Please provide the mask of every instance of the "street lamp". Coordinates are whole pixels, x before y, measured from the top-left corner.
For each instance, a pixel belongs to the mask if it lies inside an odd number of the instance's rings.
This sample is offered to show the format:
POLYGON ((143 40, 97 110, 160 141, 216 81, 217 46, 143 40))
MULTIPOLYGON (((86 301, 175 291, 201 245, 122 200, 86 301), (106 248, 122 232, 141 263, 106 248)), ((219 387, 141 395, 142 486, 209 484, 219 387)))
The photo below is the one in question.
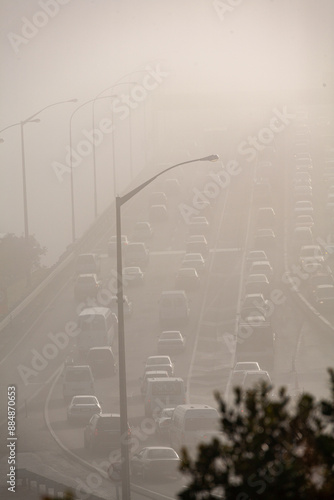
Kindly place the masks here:
MULTIPOLYGON (((93 140, 93 158, 94 180, 94 208, 95 220, 98 214, 97 207, 97 193, 96 170, 96 152, 95 143, 93 140)), ((107 88, 102 91, 95 97, 93 101, 92 112, 92 117, 93 131, 95 128, 95 103, 100 97, 103 93, 114 88, 114 87, 125 84, 136 84, 136 82, 121 82, 107 88)), ((112 114, 112 134, 113 168, 113 172, 114 190, 116 190, 115 157, 114 127, 114 119, 113 108, 111 108, 112 114)), ((129 111, 129 138, 130 158, 131 180, 133 176, 132 169, 132 138, 131 115, 131 108, 129 111)))
POLYGON ((118 331, 119 353, 119 392, 120 396, 121 450, 122 464, 121 468, 122 500, 130 500, 130 471, 128 442, 125 438, 127 435, 127 401, 126 378, 125 343, 124 328, 123 284, 122 275, 122 269, 121 218, 121 206, 161 175, 179 166, 199 161, 208 161, 213 162, 219 159, 218 155, 211 155, 206 157, 190 160, 176 164, 165 169, 129 192, 129 193, 121 197, 116 196, 116 235, 117 257, 117 292, 118 314, 118 331))
MULTIPOLYGON (((78 106, 71 115, 70 120, 69 130, 70 162, 70 179, 71 201, 71 208, 72 230, 72 243, 74 243, 76 239, 75 220, 74 194, 74 187, 73 172, 72 149, 72 121, 73 117, 77 111, 86 105, 97 100, 106 98, 115 97, 115 95, 110 95, 108 96, 96 97, 85 102, 78 106)), ((96 187, 95 164, 95 152, 94 155, 94 185, 95 207, 96 205, 96 187)), ((93 139, 93 148, 95 141, 93 139)))
MULTIPOLYGON (((29 248, 29 236, 28 213, 27 193, 26 182, 25 155, 24 136, 24 125, 28 123, 37 123, 41 120, 34 118, 38 115, 43 111, 51 107, 61 104, 66 103, 77 102, 77 99, 69 99, 71 100, 62 101, 51 104, 43 108, 26 119, 22 121, 18 122, 6 127, 0 131, 0 133, 6 130, 15 126, 20 126, 21 143, 22 169, 23 197, 24 219, 24 230, 26 246, 27 252, 29 248)), ((31 284, 31 280, 30 269, 28 265, 26 265, 27 281, 28 288, 31 284)), ((3 142, 3 139, 0 140, 3 142)))

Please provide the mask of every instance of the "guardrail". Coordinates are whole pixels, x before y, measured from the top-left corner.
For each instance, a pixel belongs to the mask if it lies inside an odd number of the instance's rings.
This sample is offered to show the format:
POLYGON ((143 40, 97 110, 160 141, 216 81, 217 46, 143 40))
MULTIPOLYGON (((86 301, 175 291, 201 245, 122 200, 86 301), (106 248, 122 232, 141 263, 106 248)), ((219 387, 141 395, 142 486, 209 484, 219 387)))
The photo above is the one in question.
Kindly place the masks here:
MULTIPOLYGON (((73 490, 73 487, 65 485, 64 484, 44 476, 40 474, 35 473, 24 468, 19 468, 17 471, 19 485, 27 487, 29 489, 36 489, 39 494, 46 495, 52 495, 58 498, 65 498, 68 493, 73 490)), ((89 498, 91 500, 106 500, 98 496, 94 495, 90 495, 89 498)))

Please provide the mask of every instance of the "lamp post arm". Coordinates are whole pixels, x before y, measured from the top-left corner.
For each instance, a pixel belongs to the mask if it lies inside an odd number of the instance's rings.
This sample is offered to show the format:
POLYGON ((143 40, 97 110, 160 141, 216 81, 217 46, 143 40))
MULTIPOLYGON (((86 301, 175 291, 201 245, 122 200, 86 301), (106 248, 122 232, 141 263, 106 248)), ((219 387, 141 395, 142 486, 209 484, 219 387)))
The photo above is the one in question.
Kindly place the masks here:
POLYGON ((70 99, 72 100, 67 100, 61 101, 48 105, 41 109, 37 112, 32 115, 28 118, 24 120, 23 119, 23 124, 31 120, 43 111, 54 106, 64 103, 77 102, 77 99, 70 99))
POLYGON ((125 203, 157 178, 163 174, 179 166, 191 163, 198 161, 215 161, 219 158, 218 157, 217 155, 209 155, 211 156, 196 159, 190 160, 173 165, 160 172, 140 185, 135 188, 125 195, 121 197, 119 197, 119 202, 121 206, 125 203))

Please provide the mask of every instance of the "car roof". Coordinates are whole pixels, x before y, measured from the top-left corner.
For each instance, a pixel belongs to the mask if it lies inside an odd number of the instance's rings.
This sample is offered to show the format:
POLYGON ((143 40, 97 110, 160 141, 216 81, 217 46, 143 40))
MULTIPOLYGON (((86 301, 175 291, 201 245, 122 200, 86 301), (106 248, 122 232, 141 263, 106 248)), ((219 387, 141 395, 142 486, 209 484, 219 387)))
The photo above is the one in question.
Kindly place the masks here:
POLYGON ((97 314, 101 314, 104 315, 109 313, 110 311, 110 309, 106 307, 98 306, 94 307, 89 307, 84 309, 80 312, 80 316, 87 315, 97 314))

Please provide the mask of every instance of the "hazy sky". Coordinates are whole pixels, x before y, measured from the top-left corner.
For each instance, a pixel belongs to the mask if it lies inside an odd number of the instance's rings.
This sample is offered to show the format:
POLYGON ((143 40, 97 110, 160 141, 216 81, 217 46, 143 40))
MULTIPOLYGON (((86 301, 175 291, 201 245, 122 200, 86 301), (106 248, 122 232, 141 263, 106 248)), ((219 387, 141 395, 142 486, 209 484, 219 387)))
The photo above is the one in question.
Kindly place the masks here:
MULTIPOLYGON (((169 92, 202 96, 233 89, 274 89, 319 87, 333 83, 334 17, 334 2, 330 0, 215 0, 1 0, 0 7, 2 80, 0 129, 25 119, 49 104, 73 98, 80 100, 77 104, 63 104, 47 110, 39 116, 42 122, 25 125, 25 149, 30 232, 49 249, 47 264, 53 263, 71 239, 69 184, 69 175, 60 183, 52 167, 54 161, 63 162, 69 141, 69 116, 74 109, 120 79, 139 69, 156 68, 158 60, 164 74, 155 89, 147 93, 146 120, 150 121, 158 104, 169 92)), ((23 234, 21 153, 19 126, 0 134, 5 142, 1 146, 0 211, 0 233, 11 232, 23 234)), ((75 174, 79 235, 93 218, 92 191, 92 163, 89 154, 81 163, 75 174)), ((104 208, 109 201, 110 191, 106 186, 112 186, 111 158, 112 153, 109 138, 99 148, 98 155, 100 207, 104 208)), ((116 137, 117 177, 125 185, 129 179, 128 129, 126 123, 121 123, 116 137)), ((135 172, 144 167, 145 160, 143 136, 144 106, 143 102, 133 113, 133 148, 136 158, 135 172)), ((73 141, 79 141, 84 127, 90 128, 91 108, 87 107, 77 114, 73 122, 73 141)), ((104 106, 101 101, 96 107, 98 119, 111 115, 106 101, 104 106)), ((131 77, 142 83, 145 71, 131 77)), ((147 147, 157 139, 151 135, 146 137, 147 147)), ((146 124, 148 132, 155 129, 151 122, 146 124)), ((161 163, 171 161, 162 157, 161 163)))

